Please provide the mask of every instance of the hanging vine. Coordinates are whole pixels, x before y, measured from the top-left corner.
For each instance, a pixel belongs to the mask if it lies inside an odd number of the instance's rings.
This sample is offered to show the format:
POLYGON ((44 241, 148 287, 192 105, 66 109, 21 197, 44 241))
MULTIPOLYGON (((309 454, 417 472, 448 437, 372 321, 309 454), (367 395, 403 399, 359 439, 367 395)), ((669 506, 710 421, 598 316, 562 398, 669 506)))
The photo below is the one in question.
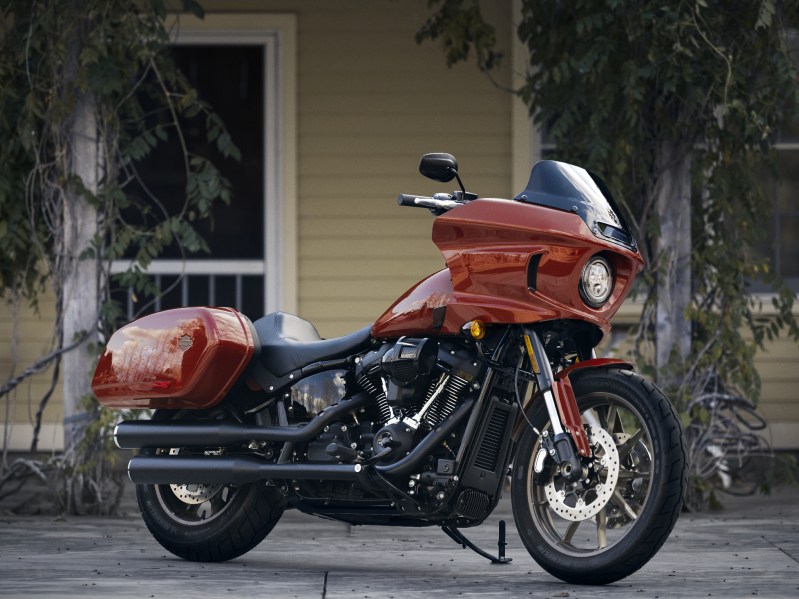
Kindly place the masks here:
MULTIPOLYGON (((159 293, 145 269, 171 243, 192 254, 208 250, 194 225, 209 216, 217 202, 231 202, 230 185, 210 158, 193 152, 184 139, 183 128, 188 121, 200 124, 221 158, 240 159, 239 152, 218 116, 201 100, 170 57, 167 11, 180 9, 202 17, 202 8, 192 0, 170 7, 166 0, 131 2, 124 0, 0 0, 0 164, 0 296, 9 301, 27 300, 35 309, 43 292, 53 293, 56 302, 54 334, 50 352, 1 387, 4 396, 27 377, 50 367, 56 372, 62 356, 69 351, 87 351, 84 341, 93 336, 103 339, 120 323, 121 308, 111 297, 114 287, 129 288, 141 296, 159 293), (177 139, 183 151, 184 200, 178 212, 169 213, 160 199, 149 192, 139 176, 136 165, 158 144, 177 139), (74 338, 64 339, 64 284, 77 265, 92 265, 101 295, 95 330, 85 330, 74 338), (85 247, 69 247, 70 221, 79 203, 96 225, 85 247), (79 165, 79 146, 88 139, 97 155, 92 165, 79 165), (131 266, 123 273, 111 275, 113 260, 128 260, 131 266), (130 193, 134 182, 147 193, 130 193)), ((82 400, 82 435, 53 466, 63 482, 57 497, 65 511, 105 511, 116 508, 113 495, 109 502, 107 485, 116 490, 106 450, 111 419, 90 396, 82 400)), ((0 466, 0 487, 21 468, 9 468, 5 461, 0 466)), ((51 394, 47 393, 37 408, 40 417, 51 394)))

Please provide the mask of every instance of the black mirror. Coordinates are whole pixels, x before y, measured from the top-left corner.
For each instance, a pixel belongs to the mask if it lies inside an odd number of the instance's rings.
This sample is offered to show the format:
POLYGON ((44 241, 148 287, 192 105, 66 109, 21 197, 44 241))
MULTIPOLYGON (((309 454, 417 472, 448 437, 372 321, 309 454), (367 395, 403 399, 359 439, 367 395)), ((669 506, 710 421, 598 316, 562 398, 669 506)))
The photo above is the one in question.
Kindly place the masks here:
POLYGON ((447 153, 430 153, 422 156, 419 167, 419 170, 422 175, 433 180, 444 183, 451 181, 457 174, 458 165, 455 157, 447 153))

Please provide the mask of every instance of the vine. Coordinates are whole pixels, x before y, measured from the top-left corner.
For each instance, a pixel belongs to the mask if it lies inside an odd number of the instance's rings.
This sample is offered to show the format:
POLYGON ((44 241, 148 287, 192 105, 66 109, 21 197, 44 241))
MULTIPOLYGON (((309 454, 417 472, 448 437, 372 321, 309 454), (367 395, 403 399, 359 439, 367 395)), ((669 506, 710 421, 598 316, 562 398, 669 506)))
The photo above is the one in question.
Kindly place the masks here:
MULTIPOLYGON (((37 309, 40 296, 49 288, 56 299, 54 335, 50 353, 1 386, 3 396, 30 375, 52 366, 57 374, 63 356, 80 356, 70 375, 86 388, 98 344, 117 327, 123 313, 112 297, 114 288, 129 288, 139 295, 159 294, 146 270, 151 261, 173 243, 185 254, 208 251, 194 224, 210 217, 215 204, 232 200, 230 185, 210 157, 196 153, 186 144, 182 130, 187 122, 199 123, 220 157, 240 160, 239 152, 217 114, 202 101, 169 56, 170 33, 166 25, 168 10, 181 9, 202 18, 202 8, 193 0, 182 0, 179 6, 169 6, 166 0, 131 2, 124 0, 0 0, 0 159, 4 167, 0 172, 0 296, 11 302, 25 301, 37 309), (185 194, 180 210, 171 214, 140 178, 136 165, 158 145, 172 138, 183 147, 185 194), (65 312, 74 309, 75 299, 64 292, 88 281, 97 288, 98 306, 81 328, 65 330, 65 312), (111 265, 114 260, 129 260, 127 271, 112 276, 111 265), (145 193, 132 193, 134 184, 145 193)), ((106 447, 113 419, 87 394, 64 398, 76 404, 77 414, 69 418, 77 435, 65 430, 65 453, 58 458, 55 470, 63 480, 60 507, 67 511, 104 511, 117 503, 104 491, 110 472, 106 447)), ((10 467, 0 463, 0 488, 14 472, 47 470, 36 465, 10 467)), ((39 418, 53 390, 39 402, 39 418)))

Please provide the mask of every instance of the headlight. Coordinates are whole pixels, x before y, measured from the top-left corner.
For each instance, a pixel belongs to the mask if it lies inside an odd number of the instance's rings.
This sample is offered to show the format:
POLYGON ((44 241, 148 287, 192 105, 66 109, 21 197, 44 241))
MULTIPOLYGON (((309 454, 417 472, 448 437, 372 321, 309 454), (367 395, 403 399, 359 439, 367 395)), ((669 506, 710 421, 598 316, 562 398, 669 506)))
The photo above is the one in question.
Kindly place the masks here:
POLYGON ((600 256, 595 256, 588 261, 582 271, 580 282, 580 290, 581 296, 585 303, 591 307, 596 308, 601 307, 609 298, 613 289, 614 283, 612 270, 608 261, 604 258, 600 256))

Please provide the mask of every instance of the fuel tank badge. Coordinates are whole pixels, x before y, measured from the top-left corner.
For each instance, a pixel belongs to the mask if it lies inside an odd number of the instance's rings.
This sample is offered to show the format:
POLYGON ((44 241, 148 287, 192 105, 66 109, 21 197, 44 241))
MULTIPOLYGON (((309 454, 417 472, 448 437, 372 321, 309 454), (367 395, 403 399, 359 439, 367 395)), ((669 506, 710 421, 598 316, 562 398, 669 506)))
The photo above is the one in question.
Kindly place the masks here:
POLYGON ((193 344, 193 339, 188 335, 184 335, 178 339, 178 347, 184 352, 191 348, 193 344))

